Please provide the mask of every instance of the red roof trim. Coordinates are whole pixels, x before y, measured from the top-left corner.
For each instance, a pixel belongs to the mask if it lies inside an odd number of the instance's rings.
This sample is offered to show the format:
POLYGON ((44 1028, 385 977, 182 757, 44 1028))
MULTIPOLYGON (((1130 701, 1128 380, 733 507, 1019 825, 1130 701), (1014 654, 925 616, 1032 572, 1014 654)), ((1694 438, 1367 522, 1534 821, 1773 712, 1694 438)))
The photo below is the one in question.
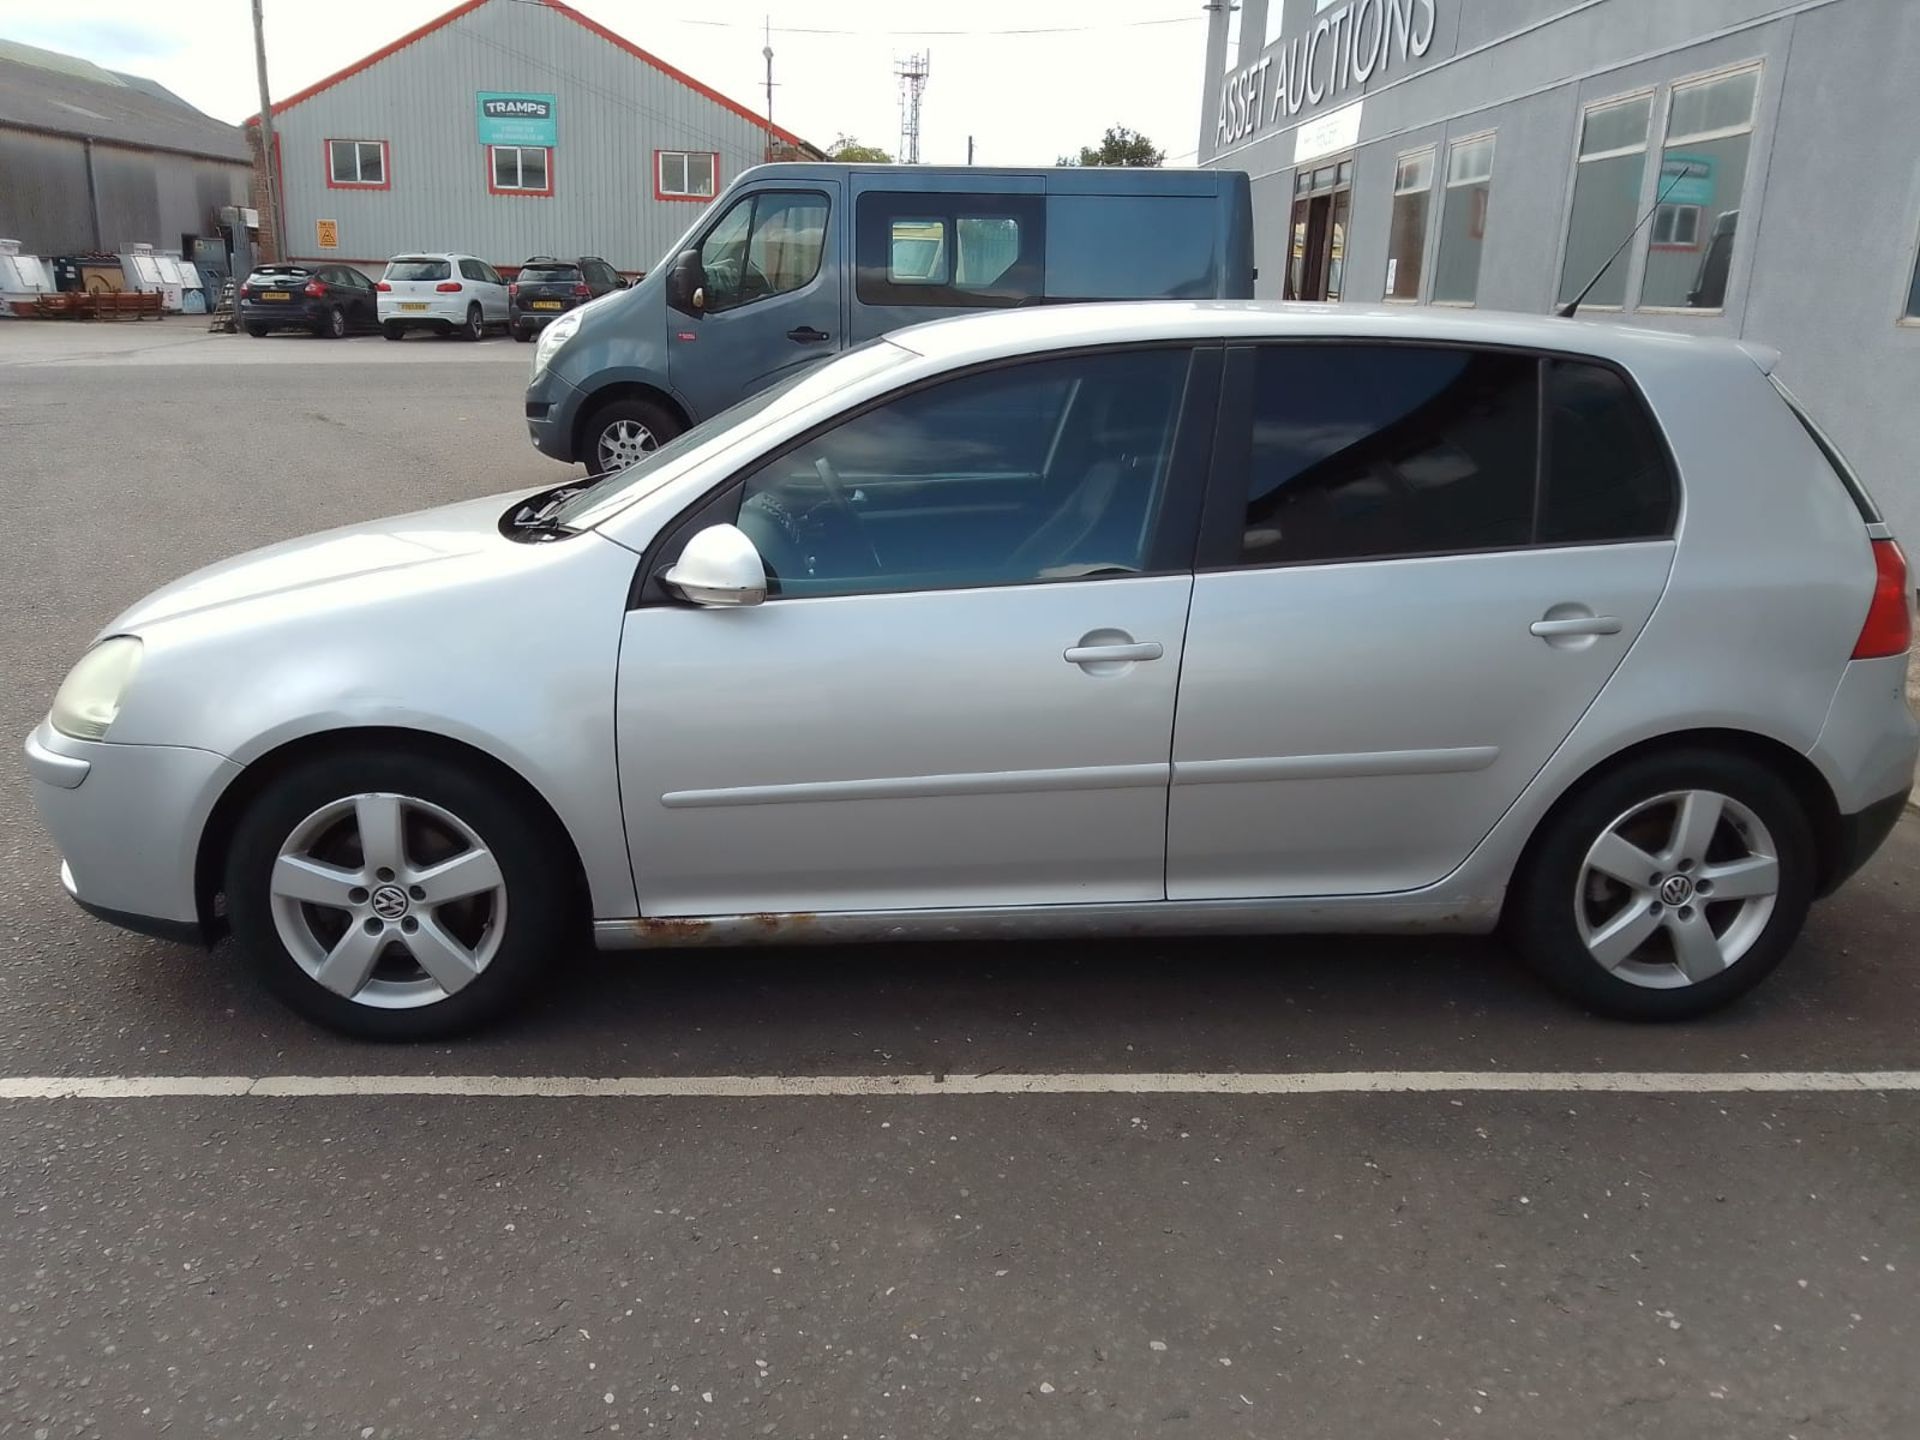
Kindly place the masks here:
MULTIPOLYGON (((537 0, 542 5, 577 24, 699 94, 789 144, 803 147, 806 143, 799 136, 781 126, 769 124, 766 118, 716 91, 560 0, 537 0)), ((364 71, 410 45, 487 4, 490 0, 465 0, 461 4, 367 56, 272 106, 275 116, 364 71)), ((260 117, 256 114, 244 124, 257 124, 260 117)))
POLYGON ((574 21, 629 54, 762 129, 793 145, 800 146, 806 143, 798 136, 778 125, 770 125, 766 118, 716 91, 560 0, 542 0, 546 7, 574 21))

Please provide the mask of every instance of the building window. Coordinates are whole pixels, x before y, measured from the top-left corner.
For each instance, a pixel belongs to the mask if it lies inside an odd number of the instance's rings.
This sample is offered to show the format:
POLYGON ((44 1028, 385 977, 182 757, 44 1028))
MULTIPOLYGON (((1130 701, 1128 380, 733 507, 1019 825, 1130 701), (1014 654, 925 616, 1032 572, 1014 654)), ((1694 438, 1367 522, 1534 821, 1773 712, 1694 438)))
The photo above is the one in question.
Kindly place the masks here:
POLYGON ((1344 274, 1345 242, 1350 210, 1353 161, 1349 159, 1315 169, 1296 171, 1284 297, 1297 300, 1336 301, 1341 298, 1344 274))
POLYGON ((1640 299, 1643 308, 1715 310, 1723 308, 1752 137, 1751 130, 1761 71, 1755 67, 1674 86, 1655 197, 1658 204, 1640 299))
POLYGON ((1428 149, 1401 156, 1396 167, 1384 293, 1387 299, 1411 301, 1419 299, 1434 170, 1435 151, 1428 149))
POLYGON ((716 192, 718 172, 718 155, 712 152, 655 151, 656 198, 704 200, 712 198, 716 192))
POLYGON ((495 145, 490 147, 490 188, 493 193, 548 195, 553 193, 551 151, 545 147, 495 145))
POLYGON ((387 141, 376 140, 330 139, 326 142, 328 161, 327 181, 330 188, 388 188, 387 141))
POLYGON ((1489 203, 1495 139, 1489 134, 1454 142, 1448 147, 1447 171, 1432 299, 1444 303, 1471 304, 1476 302, 1489 203))
POLYGON ((1640 213, 1652 96, 1641 95, 1606 101, 1587 109, 1583 118, 1569 227, 1558 296, 1559 303, 1570 302, 1598 275, 1585 304, 1621 308, 1625 302, 1629 263, 1627 250, 1622 249, 1640 213))
POLYGON ((1227 13, 1226 43, 1224 49, 1223 71, 1230 72, 1237 68, 1241 44, 1242 7, 1238 0, 1219 0, 1226 5, 1227 13))

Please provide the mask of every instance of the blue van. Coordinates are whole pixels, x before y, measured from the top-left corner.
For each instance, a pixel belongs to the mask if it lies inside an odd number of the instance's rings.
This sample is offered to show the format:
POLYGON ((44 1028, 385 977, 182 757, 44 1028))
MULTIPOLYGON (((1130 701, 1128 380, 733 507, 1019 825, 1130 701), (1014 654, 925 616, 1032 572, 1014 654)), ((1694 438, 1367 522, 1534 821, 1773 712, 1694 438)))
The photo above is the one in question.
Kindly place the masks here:
POLYGON ((525 404, 532 441, 543 454, 599 472, 622 468, 672 436, 795 370, 897 328, 962 310, 1103 299, 1252 298, 1254 275, 1249 181, 1243 172, 1121 168, 1001 169, 782 163, 748 169, 709 206, 664 262, 637 284, 568 313, 541 332, 525 404))

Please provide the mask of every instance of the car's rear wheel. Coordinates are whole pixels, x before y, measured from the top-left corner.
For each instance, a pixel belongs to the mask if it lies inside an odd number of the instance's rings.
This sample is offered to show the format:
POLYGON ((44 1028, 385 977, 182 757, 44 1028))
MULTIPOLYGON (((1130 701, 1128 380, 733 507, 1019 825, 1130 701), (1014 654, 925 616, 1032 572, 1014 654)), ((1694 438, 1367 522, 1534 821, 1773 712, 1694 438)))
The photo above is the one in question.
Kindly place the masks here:
POLYGON ((368 1039, 412 1040, 452 1034, 497 1016, 525 994, 568 927, 574 891, 550 825, 499 783, 440 758, 388 750, 320 757, 277 776, 249 806, 236 828, 226 871, 227 914, 239 951, 267 988, 301 1015, 333 1029, 368 1039))
POLYGON ((1595 1011, 1627 1019, 1679 1019, 1703 1014, 1753 989, 1784 959, 1804 922, 1817 882, 1812 828, 1794 791, 1779 775, 1747 756, 1709 749, 1645 755, 1601 776, 1550 817, 1516 883, 1508 914, 1509 928, 1523 956, 1549 983, 1595 1011))
POLYGON ((315 328, 315 334, 322 338, 343 338, 347 332, 347 322, 343 311, 337 306, 330 309, 315 328))
POLYGON ((384 322, 381 326, 383 337, 390 341, 401 341, 405 335, 405 328, 396 322, 384 322))
POLYGON ((476 302, 468 307, 465 323, 461 332, 462 338, 471 341, 480 341, 484 335, 484 321, 482 309, 476 302))
POLYGON ((249 324, 245 326, 246 334, 254 338, 264 338, 269 332, 270 327, 263 325, 249 324))
POLYGON ((515 341, 524 343, 533 340, 533 333, 531 327, 516 325, 511 328, 511 333, 515 341))
POLYGON ((587 441, 581 457, 595 475, 625 469, 659 446, 679 434, 682 428, 671 414, 655 403, 638 398, 612 400, 593 413, 583 431, 587 441))

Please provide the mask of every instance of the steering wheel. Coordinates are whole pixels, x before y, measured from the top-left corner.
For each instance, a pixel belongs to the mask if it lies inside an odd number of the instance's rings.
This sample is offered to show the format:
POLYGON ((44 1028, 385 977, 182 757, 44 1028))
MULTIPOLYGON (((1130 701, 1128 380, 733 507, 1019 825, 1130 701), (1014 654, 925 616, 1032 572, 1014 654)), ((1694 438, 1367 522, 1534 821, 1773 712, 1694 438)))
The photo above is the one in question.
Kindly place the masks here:
POLYGON ((821 455, 814 460, 814 468, 829 499, 848 522, 850 529, 857 534, 871 559, 876 575, 884 570, 884 565, 843 487, 835 469, 827 456, 821 455))

